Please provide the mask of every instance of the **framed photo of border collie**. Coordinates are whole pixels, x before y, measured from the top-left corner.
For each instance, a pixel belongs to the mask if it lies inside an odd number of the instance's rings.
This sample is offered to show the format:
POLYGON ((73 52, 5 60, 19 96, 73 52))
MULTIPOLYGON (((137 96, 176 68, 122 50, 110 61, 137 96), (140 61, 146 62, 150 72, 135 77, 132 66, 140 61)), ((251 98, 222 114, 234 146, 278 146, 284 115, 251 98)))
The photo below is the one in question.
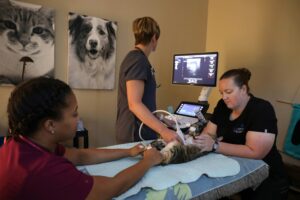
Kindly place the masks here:
POLYGON ((45 76, 54 77, 54 41, 55 37, 54 30, 54 11, 55 10, 38 5, 10 0, 0 0, 0 84, 3 85, 9 84, 10 85, 16 85, 24 80, 26 80, 40 76, 45 76))
POLYGON ((68 80, 71 87, 78 89, 105 89, 110 90, 114 89, 115 81, 115 71, 116 49, 116 39, 117 23, 115 22, 100 18, 83 15, 79 15, 74 13, 69 13, 69 62, 68 80))

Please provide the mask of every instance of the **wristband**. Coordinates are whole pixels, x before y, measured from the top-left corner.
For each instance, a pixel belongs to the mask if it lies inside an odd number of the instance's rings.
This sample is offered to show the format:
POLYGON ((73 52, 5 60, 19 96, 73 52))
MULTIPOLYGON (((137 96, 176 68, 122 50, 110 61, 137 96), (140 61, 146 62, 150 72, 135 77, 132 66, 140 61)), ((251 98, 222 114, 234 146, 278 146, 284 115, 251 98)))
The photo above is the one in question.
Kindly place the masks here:
POLYGON ((218 150, 219 144, 219 143, 217 139, 216 139, 212 147, 212 152, 216 152, 217 148, 218 150))

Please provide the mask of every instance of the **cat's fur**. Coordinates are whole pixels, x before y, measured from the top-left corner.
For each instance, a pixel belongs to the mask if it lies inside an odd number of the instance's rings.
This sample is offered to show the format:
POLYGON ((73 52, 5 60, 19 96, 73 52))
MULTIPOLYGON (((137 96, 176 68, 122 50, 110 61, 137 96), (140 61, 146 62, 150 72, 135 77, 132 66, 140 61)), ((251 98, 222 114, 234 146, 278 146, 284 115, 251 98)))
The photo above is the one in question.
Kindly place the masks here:
POLYGON ((155 140, 155 141, 151 143, 151 146, 156 148, 157 149, 162 153, 163 157, 162 165, 170 164, 174 164, 183 163, 190 161, 207 154, 209 152, 203 152, 201 148, 192 142, 192 136, 187 136, 188 144, 184 145, 177 141, 173 141, 167 144, 162 140, 161 139, 155 140))
POLYGON ((7 0, 0 0, 0 61, 0 83, 17 84, 21 81, 23 66, 23 62, 20 62, 20 59, 25 56, 30 57, 33 61, 33 63, 29 62, 26 65, 24 76, 24 80, 39 76, 53 76, 54 70, 54 29, 53 10, 40 7, 35 7, 31 4, 13 5, 7 0))

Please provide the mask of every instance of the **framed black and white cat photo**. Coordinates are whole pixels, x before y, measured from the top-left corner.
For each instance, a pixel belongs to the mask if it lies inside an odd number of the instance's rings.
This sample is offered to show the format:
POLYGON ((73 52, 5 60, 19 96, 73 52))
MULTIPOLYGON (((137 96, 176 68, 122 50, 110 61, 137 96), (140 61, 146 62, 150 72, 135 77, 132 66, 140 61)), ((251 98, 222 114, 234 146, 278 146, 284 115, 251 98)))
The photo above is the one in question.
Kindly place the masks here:
POLYGON ((55 36, 54 32, 55 28, 54 19, 54 11, 55 10, 38 5, 9 0, 0 0, 0 81, 0 85, 9 84, 16 85, 25 80, 40 76, 54 77, 54 40, 55 36))

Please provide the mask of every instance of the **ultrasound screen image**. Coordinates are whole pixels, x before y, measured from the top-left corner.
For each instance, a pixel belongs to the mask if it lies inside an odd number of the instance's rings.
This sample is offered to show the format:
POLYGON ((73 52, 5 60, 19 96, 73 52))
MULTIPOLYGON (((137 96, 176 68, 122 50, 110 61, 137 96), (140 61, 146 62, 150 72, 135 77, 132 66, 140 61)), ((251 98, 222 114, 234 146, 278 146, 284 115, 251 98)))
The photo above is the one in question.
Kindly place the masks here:
POLYGON ((208 86, 216 86, 217 69, 218 53, 191 54, 174 55, 173 78, 173 84, 190 84, 208 86))

